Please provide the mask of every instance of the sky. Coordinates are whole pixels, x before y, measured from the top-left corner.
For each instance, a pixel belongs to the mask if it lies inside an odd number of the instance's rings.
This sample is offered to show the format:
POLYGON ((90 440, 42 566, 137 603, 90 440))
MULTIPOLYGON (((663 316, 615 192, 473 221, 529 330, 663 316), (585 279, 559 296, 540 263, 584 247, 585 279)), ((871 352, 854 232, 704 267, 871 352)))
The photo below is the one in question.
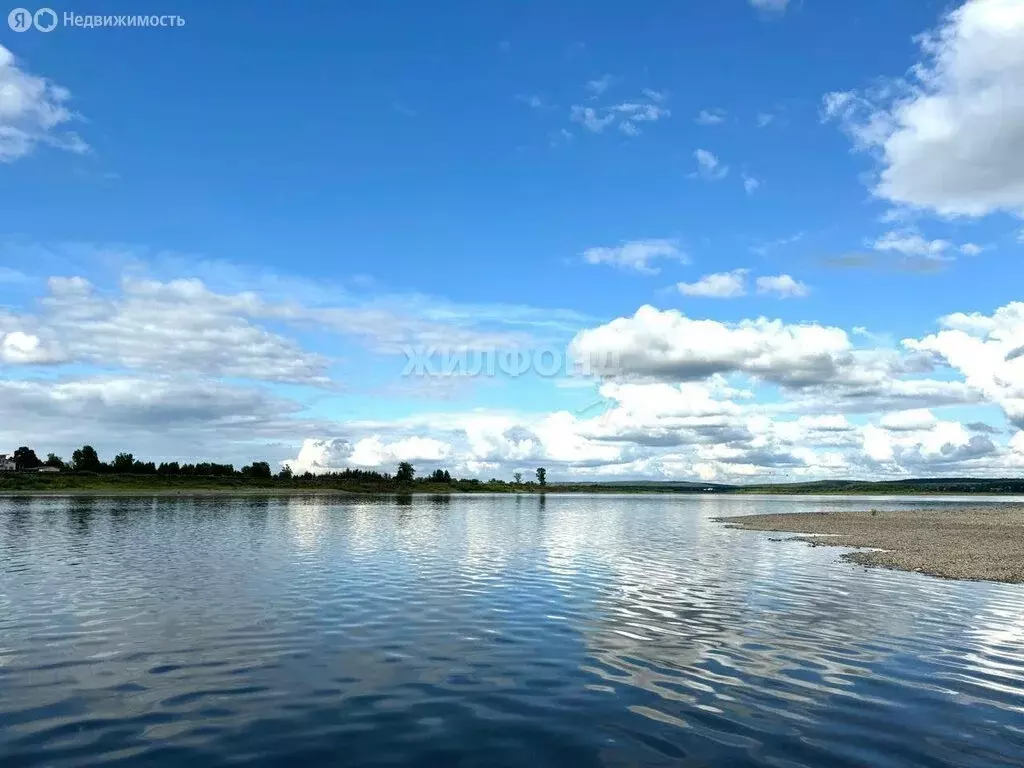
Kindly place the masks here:
POLYGON ((65 456, 88 442, 106 459, 123 450, 150 461, 253 461, 315 473, 353 467, 391 471, 399 461, 485 479, 547 467, 549 481, 647 479, 742 482, 942 476, 1021 476, 1024 453, 1024 0, 930 1, 723 0, 716 2, 591 3, 579 1, 294 3, 282 14, 235 2, 93 2, 53 9, 62 22, 49 32, 0 25, 0 453, 24 445, 65 456), (182 24, 113 26, 122 14, 173 14, 182 24), (106 25, 70 25, 65 14, 109 17, 106 25))

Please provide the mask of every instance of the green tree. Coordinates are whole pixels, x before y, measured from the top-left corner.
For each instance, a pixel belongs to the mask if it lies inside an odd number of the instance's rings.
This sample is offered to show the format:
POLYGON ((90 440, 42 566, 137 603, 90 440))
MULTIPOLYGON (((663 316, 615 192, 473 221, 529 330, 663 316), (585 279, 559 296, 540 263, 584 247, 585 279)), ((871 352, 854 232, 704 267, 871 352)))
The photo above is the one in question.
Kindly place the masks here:
POLYGON ((451 483, 452 479, 450 475, 448 470, 443 471, 443 481, 446 483, 451 483))
POLYGON ((522 472, 515 472, 513 475, 513 480, 514 484, 519 485, 522 483, 522 472))
POLYGON ((64 461, 54 453, 49 453, 45 462, 44 461, 45 466, 60 469, 65 469, 66 465, 64 461))
POLYGON ((95 449, 91 445, 86 445, 79 449, 75 450, 72 456, 72 465, 75 471, 90 471, 94 472, 102 470, 102 464, 95 449))
POLYGON ((42 463, 38 458, 34 450, 26 446, 21 446, 14 453, 14 459, 17 470, 30 470, 39 467, 42 463))
POLYGON ((284 480, 291 480, 293 477, 293 471, 289 465, 285 464, 280 471, 277 478, 284 480))
POLYGON ((415 470, 412 464, 408 462, 401 462, 398 467, 395 478, 398 483, 410 483, 413 481, 415 474, 415 470))
POLYGON ((112 463, 112 467, 115 472, 124 473, 132 473, 135 466, 134 454, 123 452, 116 455, 112 463))
POLYGON ((536 470, 536 475, 538 483, 541 487, 546 485, 546 469, 542 467, 536 470))
POLYGON ((268 462, 253 462, 251 465, 242 468, 242 474, 253 478, 268 479, 272 478, 273 474, 268 462))

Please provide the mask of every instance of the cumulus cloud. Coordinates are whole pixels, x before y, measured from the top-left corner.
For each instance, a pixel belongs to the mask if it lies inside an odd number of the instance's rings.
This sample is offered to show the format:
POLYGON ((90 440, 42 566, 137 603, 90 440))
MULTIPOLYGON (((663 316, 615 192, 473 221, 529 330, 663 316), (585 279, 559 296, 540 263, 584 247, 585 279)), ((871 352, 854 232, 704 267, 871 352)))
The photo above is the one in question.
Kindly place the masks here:
POLYGON ((218 460, 245 463, 261 457, 281 455, 281 442, 312 431, 330 433, 336 428, 329 423, 301 417, 302 407, 297 403, 271 395, 264 390, 195 377, 141 375, 106 375, 80 378, 38 378, 0 379, 0 444, 22 445, 27 442, 38 450, 55 451, 66 456, 69 451, 87 442, 107 456, 124 449, 154 459, 218 460))
POLYGON ((741 297, 746 295, 746 277, 749 271, 745 269, 739 269, 728 272, 718 273, 706 275, 694 283, 678 283, 677 288, 682 295, 694 297, 727 299, 741 297))
POLYGON ((756 289, 759 294, 773 295, 782 298, 801 298, 810 295, 810 290, 808 286, 787 274, 783 274, 775 276, 761 276, 756 279, 756 289))
POLYGON ((47 348, 38 336, 18 331, 13 331, 0 336, 0 362, 11 364, 40 364, 60 361, 63 357, 55 348, 47 348))
POLYGON ((9 50, 0 44, 0 163, 11 162, 30 154, 40 143, 80 154, 88 151, 88 146, 73 132, 66 130, 66 125, 76 119, 76 115, 67 107, 70 91, 46 79, 29 73, 22 68, 9 50))
POLYGON ((376 353, 402 355, 411 349, 435 347, 450 350, 497 350, 525 347, 537 341, 537 334, 560 334, 562 323, 578 323, 578 316, 560 311, 542 311, 520 306, 455 305, 415 295, 382 297, 342 306, 267 295, 256 291, 217 292, 197 278, 162 280, 125 277, 115 290, 102 290, 80 276, 51 278, 36 312, 0 313, 0 362, 12 365, 79 363, 171 374, 180 372, 330 386, 330 358, 305 349, 290 333, 308 329, 350 337, 376 353))
POLYGON ((721 124, 725 118, 725 111, 720 109, 709 110, 705 109, 700 111, 695 120, 698 125, 711 126, 721 124))
POLYGON ((918 38, 922 59, 912 68, 910 77, 865 94, 851 91, 828 93, 823 104, 825 118, 839 120, 858 147, 876 154, 880 172, 873 191, 879 196, 897 204, 932 210, 944 215, 981 216, 998 210, 1024 212, 1024 5, 1016 0, 969 0, 945 16, 938 28, 918 38))
POLYGON ((697 170, 690 176, 711 181, 721 180, 727 176, 729 171, 729 166, 722 165, 718 157, 708 150, 702 149, 696 149, 693 155, 697 164, 697 170))
POLYGON ((945 329, 920 339, 908 339, 903 342, 907 348, 931 354, 963 375, 966 383, 984 393, 988 399, 1001 407, 1012 422, 1019 428, 1024 429, 1024 356, 1017 354, 1024 336, 1024 302, 1013 302, 996 310, 991 316, 978 313, 955 313, 941 318, 940 323, 945 329))
POLYGON ((660 258, 686 264, 687 259, 676 239, 644 239, 624 242, 617 246, 588 248, 582 254, 583 262, 594 265, 605 264, 629 271, 633 271, 645 274, 656 274, 661 270, 652 263, 660 258))
POLYGON ((744 189, 747 194, 752 194, 761 186, 762 182, 758 179, 743 173, 742 178, 744 189))
POLYGON ((602 76, 586 82, 584 88, 595 97, 601 96, 610 86, 614 78, 609 73, 602 76))
POLYGON ((808 324, 787 325, 780 321, 761 318, 733 323, 692 319, 675 310, 662 311, 648 305, 640 308, 635 314, 577 334, 571 345, 572 353, 581 360, 607 361, 611 367, 601 372, 611 375, 630 374, 686 381, 700 380, 716 373, 741 372, 780 384, 800 386, 834 379, 850 356, 852 345, 845 331, 839 328, 808 324))
POLYGON ((573 105, 570 109, 570 120, 580 124, 593 133, 601 133, 610 125, 617 125, 620 131, 629 136, 637 136, 640 132, 639 124, 659 121, 670 116, 672 112, 660 103, 666 96, 648 89, 644 91, 647 100, 640 102, 627 102, 600 107, 573 105))
POLYGON ((892 231, 884 234, 871 244, 874 249, 880 251, 894 251, 909 256, 919 256, 938 259, 942 259, 945 252, 951 248, 952 244, 948 241, 939 239, 927 240, 917 233, 892 231))
POLYGON ((129 279, 122 282, 120 295, 109 297, 99 294, 89 282, 80 277, 50 279, 48 296, 43 299, 41 314, 7 319, 33 329, 9 332, 3 339, 4 363, 79 362, 172 374, 183 372, 326 385, 328 361, 324 357, 302 350, 295 342, 251 323, 248 318, 273 315, 272 309, 253 294, 214 294, 199 280, 176 280, 165 283, 129 279))
MULTIPOLYGON (((882 338, 814 323, 790 323, 764 318, 725 322, 643 307, 634 314, 578 330, 570 349, 574 358, 591 362, 596 402, 582 410, 523 414, 477 410, 374 421, 341 421, 310 415, 308 390, 273 386, 331 373, 287 331, 303 329, 358 335, 393 322, 397 305, 345 307, 287 298, 270 289, 217 291, 201 280, 128 279, 108 292, 79 277, 53 278, 35 313, 0 312, 0 366, 19 368, 16 376, 0 380, 0 443, 29 444, 62 453, 90 441, 106 455, 125 449, 156 459, 289 462, 297 471, 319 472, 356 466, 392 472, 399 461, 410 460, 423 472, 442 466, 454 474, 489 477, 546 466, 552 479, 649 477, 732 481, 953 474, 992 476, 1024 469, 1021 438, 1000 428, 1002 411, 1010 423, 1024 424, 1024 304, 1011 304, 990 313, 955 313, 942 318, 935 333, 890 349, 882 338), (942 407, 967 404, 989 410, 967 425, 943 417, 942 407)), ((406 297, 400 329, 378 330, 373 342, 415 332, 415 318, 440 336, 479 332, 465 318, 533 329, 579 327, 583 318, 541 313, 525 307, 467 307, 406 297)), ((624 257, 624 264, 650 264, 643 258, 624 257)))
POLYGON ((571 108, 570 115, 570 119, 581 124, 590 131, 596 133, 601 133, 610 124, 617 120, 614 114, 600 112, 592 107, 575 105, 571 108))

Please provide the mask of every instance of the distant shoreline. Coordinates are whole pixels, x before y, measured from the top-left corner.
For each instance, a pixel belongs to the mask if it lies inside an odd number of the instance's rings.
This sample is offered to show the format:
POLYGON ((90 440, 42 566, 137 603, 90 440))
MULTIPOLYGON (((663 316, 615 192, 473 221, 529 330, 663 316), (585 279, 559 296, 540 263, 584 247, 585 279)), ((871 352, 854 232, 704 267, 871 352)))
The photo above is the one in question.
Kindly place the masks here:
POLYGON ((353 478, 324 475, 287 478, 265 478, 206 476, 62 472, 58 473, 0 472, 0 497, 65 495, 70 496, 175 496, 180 495, 237 496, 336 495, 426 494, 435 495, 522 494, 527 495, 576 493, 650 495, 673 494, 751 496, 883 496, 896 498, 910 496, 1024 496, 1024 479, 991 479, 937 478, 874 482, 844 481, 741 486, 683 481, 649 481, 585 483, 552 482, 542 486, 535 482, 515 483, 498 480, 483 481, 453 479, 449 483, 427 478, 401 483, 388 476, 353 478))

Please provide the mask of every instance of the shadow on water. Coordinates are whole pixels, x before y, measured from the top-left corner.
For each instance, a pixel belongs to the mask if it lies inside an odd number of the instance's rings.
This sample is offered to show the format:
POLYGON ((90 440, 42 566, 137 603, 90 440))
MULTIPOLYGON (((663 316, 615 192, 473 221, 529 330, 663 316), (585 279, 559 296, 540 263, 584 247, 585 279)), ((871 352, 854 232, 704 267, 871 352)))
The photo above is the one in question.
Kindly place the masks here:
POLYGON ((90 533, 99 504, 103 503, 105 510, 110 501, 102 500, 91 497, 73 497, 69 503, 67 511, 69 530, 77 536, 87 537, 90 533))

